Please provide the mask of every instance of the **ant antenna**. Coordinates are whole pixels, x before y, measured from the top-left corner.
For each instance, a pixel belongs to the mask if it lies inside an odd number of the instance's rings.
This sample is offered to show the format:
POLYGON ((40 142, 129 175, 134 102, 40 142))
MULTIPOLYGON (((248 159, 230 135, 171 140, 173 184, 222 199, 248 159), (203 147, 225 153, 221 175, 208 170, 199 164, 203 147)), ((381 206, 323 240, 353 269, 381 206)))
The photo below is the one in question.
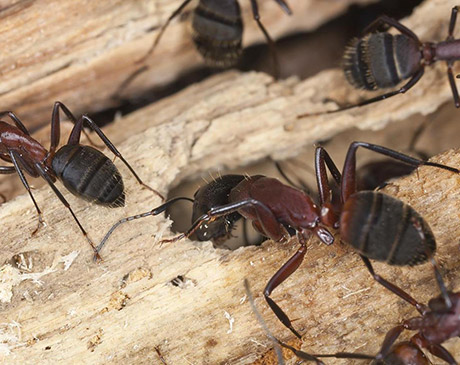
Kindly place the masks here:
POLYGON ((185 200, 189 201, 193 203, 194 201, 193 199, 186 197, 178 197, 172 199, 157 207, 147 212, 128 217, 122 219, 115 223, 106 234, 100 243, 95 249, 96 254, 98 254, 105 244, 108 239, 116 228, 123 223, 137 219, 142 218, 149 216, 154 216, 159 214, 165 211, 168 207, 176 202, 181 200, 185 200))

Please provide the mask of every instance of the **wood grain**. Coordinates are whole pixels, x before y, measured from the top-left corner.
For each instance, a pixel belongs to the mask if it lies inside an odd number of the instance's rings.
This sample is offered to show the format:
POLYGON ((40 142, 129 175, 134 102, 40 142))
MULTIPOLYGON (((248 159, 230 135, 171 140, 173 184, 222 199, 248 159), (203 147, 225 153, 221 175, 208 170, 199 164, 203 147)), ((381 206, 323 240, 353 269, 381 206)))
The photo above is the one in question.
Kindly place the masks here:
MULTIPOLYGON (((0 104, 3 109, 15 110, 30 127, 44 124, 48 121, 52 104, 58 99, 70 105, 75 112, 91 112, 103 110, 116 105, 121 101, 112 99, 114 94, 129 75, 140 67, 137 62, 147 51, 160 27, 183 0, 138 0, 132 1, 110 0, 90 1, 28 0, 0 4, 0 31, 3 43, 0 59, 0 104)), ((188 22, 183 19, 172 23, 155 54, 147 60, 149 70, 142 74, 123 96, 135 96, 146 90, 175 80, 182 74, 203 64, 195 49, 188 34, 188 22)), ((260 12, 263 22, 275 38, 298 31, 313 29, 341 13, 352 3, 366 3, 370 0, 327 1, 311 0, 290 0, 290 4, 294 13, 291 17, 285 15, 274 1, 264 1, 260 3, 260 12)), ((263 41, 263 36, 252 18, 249 1, 241 1, 246 29, 244 35, 244 46, 263 41)))
MULTIPOLYGON (((90 249, 67 211, 47 187, 33 191, 44 211, 47 225, 31 238, 36 222, 36 215, 28 196, 21 195, 0 208, 2 247, 0 262, 6 263, 1 270, 1 312, 3 355, 6 362, 29 363, 85 362, 90 363, 160 363, 155 348, 159 349, 168 364, 213 364, 222 363, 247 364, 259 358, 270 346, 244 299, 243 278, 249 278, 257 297, 256 302, 275 333, 283 339, 289 339, 289 333, 274 319, 259 293, 274 272, 296 249, 296 242, 283 245, 268 242, 261 246, 230 251, 213 249, 211 244, 186 241, 158 247, 158 238, 171 236, 168 219, 158 217, 130 223, 115 233, 102 253, 105 262, 97 265, 92 262, 90 249), (169 284, 178 274, 187 278, 183 288, 169 284), (226 313, 234 320, 231 332, 226 313)), ((295 119, 295 106, 303 95, 295 92, 301 88, 295 79, 276 84, 269 76, 254 73, 244 74, 229 72, 193 86, 172 97, 115 122, 106 132, 145 181, 163 193, 183 179, 218 166, 234 166, 256 160, 266 155, 287 156, 318 139, 325 139, 343 129, 364 123, 384 124, 388 114, 362 110, 324 118, 319 125, 312 121, 295 119)), ((414 315, 415 311, 373 283, 358 257, 340 243, 329 249, 313 240, 309 245, 308 257, 297 273, 277 290, 273 296, 295 321, 296 327, 303 332, 305 349, 318 352, 365 350, 370 353, 376 352, 386 331, 403 318, 414 315)), ((393 184, 390 191, 415 207, 431 224, 439 243, 439 257, 446 272, 447 281, 456 289, 457 266, 452 258, 457 254, 459 176, 423 167, 407 181, 393 184)), ((98 241, 113 222, 122 217, 148 210, 159 203, 158 198, 138 186, 124 167, 118 163, 127 185, 127 203, 125 208, 109 209, 87 204, 65 193, 77 215, 94 240, 98 241)), ((410 269, 385 268, 378 264, 378 271, 423 301, 437 293, 429 266, 410 269)), ((460 155, 454 151, 437 158, 444 163, 460 167, 460 155)), ((392 112, 393 118, 407 116, 407 103, 392 112)), ((458 341, 448 342, 448 348, 458 357, 458 341)), ((321 76, 331 78, 332 71, 321 76)))

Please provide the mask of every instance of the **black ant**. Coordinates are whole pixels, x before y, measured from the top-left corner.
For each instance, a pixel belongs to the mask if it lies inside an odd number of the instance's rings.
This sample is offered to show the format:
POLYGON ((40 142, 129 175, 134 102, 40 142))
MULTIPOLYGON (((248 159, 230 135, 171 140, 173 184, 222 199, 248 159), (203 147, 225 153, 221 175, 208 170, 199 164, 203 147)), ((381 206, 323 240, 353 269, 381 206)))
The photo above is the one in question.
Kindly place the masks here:
MULTIPOLYGON (((392 289, 393 285, 374 273, 369 259, 384 261, 391 265, 416 265, 426 261, 435 251, 436 243, 432 232, 425 220, 410 206, 395 198, 377 191, 357 191, 356 182, 356 153, 359 146, 416 167, 423 165, 436 167, 457 173, 460 171, 455 168, 414 158, 384 147, 363 142, 353 142, 347 152, 342 175, 329 155, 323 147, 316 147, 315 165, 320 204, 315 204, 311 197, 298 189, 282 184, 279 180, 259 175, 246 177, 229 192, 227 205, 214 206, 205 214, 198 218, 188 231, 171 239, 162 240, 161 242, 173 242, 192 235, 202 225, 236 212, 252 222, 258 232, 276 242, 286 241, 291 237, 286 227, 295 231, 300 247, 297 251, 275 274, 269 281, 264 290, 265 299, 280 321, 300 338, 300 334, 294 329, 289 318, 283 311, 270 297, 272 291, 297 270, 306 255, 308 237, 314 235, 327 245, 334 243, 334 237, 330 230, 338 230, 341 240, 351 245, 360 255, 374 279, 385 287, 392 289), (340 187, 340 204, 333 206, 326 168, 327 167, 340 187)), ((160 206, 152 211, 122 220, 115 224, 98 247, 98 251, 113 230, 120 224, 126 221, 160 213, 165 206, 160 206)))
POLYGON ((334 113, 384 100, 395 95, 405 93, 410 89, 420 80, 424 73, 425 66, 430 65, 437 61, 447 61, 447 73, 453 96, 455 107, 460 108, 460 100, 452 70, 453 63, 460 58, 460 40, 454 38, 453 33, 456 22, 459 7, 455 6, 452 10, 446 41, 434 43, 430 42, 422 43, 415 33, 399 22, 385 15, 381 16, 367 27, 364 32, 365 36, 353 40, 346 50, 343 59, 343 67, 346 78, 354 87, 369 90, 376 90, 385 88, 394 87, 404 80, 409 79, 407 83, 398 89, 373 98, 367 99, 356 104, 344 106, 338 109, 324 112, 308 113, 299 116, 298 118, 315 115, 334 113), (375 32, 382 26, 393 27, 402 34, 394 35, 387 32, 375 32))
MULTIPOLYGON (((241 17, 241 10, 237 0, 199 0, 197 7, 193 9, 192 22, 192 37, 197 49, 202 55, 207 64, 214 67, 225 68, 234 66, 240 59, 242 52, 242 41, 243 25, 241 17)), ((278 62, 273 41, 260 20, 257 0, 250 0, 252 9, 253 17, 266 39, 270 47, 276 71, 275 74, 278 75, 278 62)), ((144 61, 154 50, 170 22, 176 17, 181 14, 183 10, 192 0, 185 0, 170 16, 166 22, 161 28, 151 47, 146 54, 140 61, 144 61)), ((292 13, 285 0, 274 0, 282 9, 286 14, 291 15, 292 13)))
POLYGON ((117 207, 124 206, 125 200, 124 186, 121 174, 111 160, 102 153, 94 148, 80 144, 80 137, 85 123, 94 130, 104 143, 128 168, 140 184, 154 192, 163 200, 162 195, 142 182, 134 170, 96 124, 86 115, 81 116, 78 120, 62 102, 56 102, 52 112, 50 149, 46 150, 40 143, 30 136, 29 132, 17 116, 11 111, 0 112, 0 117, 9 116, 16 126, 0 121, 0 159, 11 162, 14 166, 0 166, 0 174, 7 174, 17 173, 35 205, 39 219, 39 225, 33 233, 35 233, 43 222, 41 211, 33 196, 23 170, 33 177, 42 177, 49 185, 61 201, 69 210, 81 231, 95 252, 96 257, 100 259, 95 247, 67 201, 54 184, 56 179, 60 179, 66 188, 73 194, 85 200, 110 207, 117 207), (67 144, 58 149, 60 138, 60 110, 62 110, 74 126, 70 134, 67 144))
MULTIPOLYGON (((229 68, 235 66, 241 58, 242 52, 242 43, 243 25, 240 6, 238 0, 199 0, 197 7, 193 9, 192 16, 192 37, 195 44, 196 48, 203 57, 206 64, 211 67, 224 68, 229 68)), ((253 17, 269 44, 274 70, 275 79, 279 77, 279 63, 274 42, 260 20, 259 10, 257 0, 250 0, 252 9, 253 17)), ((160 29, 152 45, 145 55, 136 62, 141 64, 153 53, 166 29, 172 20, 181 14, 186 6, 192 1, 190 0, 185 0, 181 4, 169 17, 160 29)), ((147 70, 149 66, 144 66, 135 71, 124 81, 118 89, 116 95, 118 95, 141 73, 147 70)), ((274 0, 282 9, 287 15, 293 14, 285 0, 274 0)))
POLYGON ((374 359, 373 364, 404 365, 427 365, 431 363, 421 349, 426 348, 430 353, 452 365, 456 365, 458 361, 441 345, 449 339, 460 336, 460 293, 448 292, 433 258, 431 258, 436 278, 441 294, 429 301, 427 306, 418 302, 407 293, 397 286, 393 286, 391 291, 415 307, 421 315, 405 320, 399 325, 388 331, 378 354, 374 356, 358 353, 341 352, 333 354, 308 354, 278 340, 271 334, 255 306, 247 281, 244 282, 252 308, 269 338, 277 344, 290 350, 301 359, 323 363, 317 358, 326 357, 357 359, 374 359), (418 331, 409 341, 395 342, 404 330, 418 331))

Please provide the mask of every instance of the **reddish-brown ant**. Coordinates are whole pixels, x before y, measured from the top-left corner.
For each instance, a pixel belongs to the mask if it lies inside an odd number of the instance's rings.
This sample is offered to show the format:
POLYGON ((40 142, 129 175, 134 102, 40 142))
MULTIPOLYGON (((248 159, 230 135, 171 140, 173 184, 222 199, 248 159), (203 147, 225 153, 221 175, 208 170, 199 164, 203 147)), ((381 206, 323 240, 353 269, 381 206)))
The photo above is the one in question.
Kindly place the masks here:
MULTIPOLYGON (((202 225, 235 212, 252 221, 257 231, 277 242, 289 240, 290 236, 286 228, 294 229, 301 247, 296 252, 269 281, 264 291, 264 295, 269 305, 281 322, 300 338, 300 334, 294 329, 289 318, 283 311, 270 297, 272 291, 297 270, 305 255, 307 247, 307 239, 312 235, 317 236, 323 243, 330 245, 335 241, 330 229, 338 230, 341 240, 351 245, 360 255, 374 279, 381 284, 391 290, 394 286, 375 273, 369 259, 384 261, 391 265, 415 265, 426 261, 436 248, 435 239, 427 223, 412 207, 395 198, 377 191, 366 191, 358 192, 356 186, 356 153, 359 146, 416 167, 423 165, 436 167, 459 173, 459 169, 414 158, 384 147, 363 142, 353 142, 348 149, 342 175, 324 148, 316 147, 315 164, 320 204, 315 204, 311 198, 300 190, 283 184, 279 180, 259 175, 247 177, 234 187, 228 195, 228 204, 213 207, 199 218, 195 222, 187 232, 161 242, 173 242, 192 235, 202 225), (326 168, 327 167, 340 187, 340 204, 333 206, 326 168)), ((149 212, 124 219, 115 224, 98 247, 98 251, 108 237, 118 225, 126 221, 160 213, 165 209, 164 205, 149 212)))
MULTIPOLYGON (((123 206, 125 201, 124 187, 122 177, 114 163, 101 152, 89 146, 79 144, 84 123, 94 130, 104 143, 128 168, 140 184, 151 190, 163 199, 160 193, 145 185, 129 164, 96 124, 86 114, 77 119, 62 102, 55 102, 51 120, 51 139, 49 151, 44 148, 40 143, 30 136, 29 132, 17 116, 11 111, 0 112, 0 117, 9 116, 16 126, 0 121, 0 159, 11 162, 14 166, 0 166, 0 174, 7 174, 17 173, 35 205, 39 218, 39 226, 43 222, 41 211, 33 196, 23 170, 33 177, 42 177, 49 185, 61 201, 69 210, 79 228, 95 251, 95 247, 67 201, 54 184, 56 179, 60 179, 64 185, 72 194, 89 201, 110 207, 123 206), (67 143, 57 150, 60 139, 60 113, 61 109, 74 125, 67 143)), ((96 251, 96 257, 100 258, 96 251)))
POLYGON ((421 315, 405 320, 399 325, 388 331, 378 354, 374 356, 358 353, 341 352, 333 354, 308 354, 278 340, 271 334, 254 305, 247 281, 244 283, 253 309, 259 321, 266 332, 268 337, 277 344, 290 350, 301 359, 323 363, 317 358, 325 358, 374 359, 373 364, 410 365, 426 365, 431 364, 421 349, 426 348, 430 353, 452 365, 456 365, 458 361, 441 345, 449 339, 460 336, 460 293, 448 292, 443 281, 435 262, 431 259, 441 294, 428 302, 428 306, 421 304, 400 288, 394 286, 391 291, 415 307, 421 315), (419 331, 408 341, 396 342, 399 336, 405 330, 419 331))
POLYGON ((430 42, 422 43, 414 32, 396 20, 384 15, 380 17, 368 26, 364 32, 365 36, 354 40, 346 50, 343 60, 343 66, 346 78, 354 87, 369 90, 373 90, 394 87, 404 80, 409 79, 401 88, 360 102, 356 104, 343 106, 337 109, 324 112, 308 113, 298 116, 298 118, 315 115, 334 113, 384 100, 395 95, 405 93, 415 85, 423 76, 425 66, 430 65, 437 61, 447 61, 447 73, 453 96, 455 106, 460 108, 460 100, 452 70, 453 63, 460 58, 460 39, 455 39, 453 33, 459 8, 456 6, 452 9, 447 39, 445 41, 436 43, 430 42), (395 27, 401 34, 395 35, 385 32, 372 33, 382 27, 395 27))

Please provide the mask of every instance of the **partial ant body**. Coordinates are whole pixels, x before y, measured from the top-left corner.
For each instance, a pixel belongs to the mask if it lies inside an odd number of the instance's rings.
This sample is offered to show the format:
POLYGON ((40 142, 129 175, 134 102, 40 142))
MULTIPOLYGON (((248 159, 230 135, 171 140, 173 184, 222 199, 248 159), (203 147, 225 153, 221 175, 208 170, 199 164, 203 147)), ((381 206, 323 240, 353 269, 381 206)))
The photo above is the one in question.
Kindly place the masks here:
MULTIPOLYGON (((0 159, 13 163, 13 166, 0 166, 0 174, 7 174, 17 173, 35 205, 39 218, 39 225, 43 223, 41 211, 33 196, 23 170, 33 177, 42 177, 49 185, 61 201, 69 210, 79 228, 95 251, 95 247, 67 201, 54 184, 57 179, 61 180, 65 187, 73 194, 85 200, 110 207, 116 207, 123 206, 125 201, 124 185, 121 174, 111 160, 101 152, 91 147, 79 144, 84 123, 94 130, 104 143, 128 168, 140 184, 154 192, 163 199, 161 195, 142 182, 140 178, 102 131, 88 116, 84 115, 77 120, 67 107, 60 102, 56 102, 53 109, 51 123, 51 139, 49 151, 45 149, 40 143, 30 136, 29 132, 17 116, 11 111, 0 112, 0 116, 9 116, 15 125, 0 121, 0 159), (67 144, 58 149, 60 138, 60 111, 61 109, 74 125, 68 140, 67 144)), ((95 252, 96 257, 100 259, 99 255, 95 252)))
MULTIPOLYGON (((197 49, 202 55, 205 61, 209 66, 223 68, 233 67, 241 58, 242 50, 242 43, 243 25, 241 17, 241 10, 237 0, 199 0, 197 7, 193 9, 192 18, 192 36, 197 49)), ((279 66, 274 48, 274 43, 260 20, 257 0, 250 0, 254 19, 263 33, 271 49, 274 64, 276 69, 279 66)), ((192 0, 185 0, 170 16, 166 22, 161 28, 150 49, 141 61, 144 61, 154 50, 170 22, 176 17, 181 14, 183 10, 192 0)), ((273 0, 290 16, 291 11, 285 0, 273 0)))
MULTIPOLYGON (((115 229, 122 223, 136 219, 152 215, 153 216, 160 214, 167 210, 170 206, 181 200, 189 201, 193 203, 191 224, 193 223, 204 214, 213 208, 221 206, 229 203, 229 197, 230 193, 241 181, 245 179, 245 175, 239 175, 227 174, 213 179, 212 181, 200 187, 195 193, 193 199, 186 197, 176 197, 169 200, 160 206, 148 212, 121 219, 117 224, 112 227, 98 246, 97 251, 101 250, 107 240, 115 229)), ((215 246, 219 246, 232 237, 232 232, 238 220, 243 216, 236 211, 227 215, 217 218, 211 222, 207 222, 200 225, 194 233, 198 241, 212 241, 215 246)), ((294 184, 284 172, 277 161, 276 166, 281 175, 290 183, 294 184)), ((245 242, 248 242, 245 220, 243 228, 245 242)))
MULTIPOLYGON (((437 357, 452 365, 458 364, 452 355, 441 344, 452 338, 460 336, 460 293, 449 292, 446 288, 435 262, 431 259, 441 294, 429 301, 427 306, 418 302, 399 287, 394 286, 391 291, 415 307, 421 315, 405 320, 399 325, 388 331, 378 354, 374 356, 358 353, 341 352, 333 354, 308 354, 282 342, 275 338, 268 330, 260 315, 257 311, 250 295, 251 305, 269 338, 277 344, 290 350, 301 359, 323 363, 317 358, 324 358, 373 359, 375 365, 427 365, 431 363, 422 351, 423 347, 437 357), (409 341, 395 342, 404 330, 418 331, 409 341)), ((245 281, 246 290, 249 292, 247 281, 245 281)))
POLYGON ((384 15, 378 18, 365 29, 363 37, 355 39, 347 48, 343 60, 343 66, 346 78, 354 87, 369 90, 376 90, 385 88, 394 87, 404 80, 409 79, 402 87, 397 90, 391 91, 379 96, 362 101, 356 104, 344 106, 338 109, 324 112, 308 113, 299 116, 299 118, 315 115, 334 113, 384 100, 395 95, 405 93, 410 89, 420 80, 424 73, 425 66, 430 65, 437 61, 447 61, 447 73, 453 96, 455 106, 460 108, 460 100, 452 70, 453 63, 460 59, 460 39, 455 39, 453 35, 459 7, 455 6, 452 10, 447 37, 445 41, 435 43, 431 42, 421 43, 416 34, 396 20, 384 15), (402 34, 394 35, 387 32, 375 32, 382 26, 393 27, 402 34))
MULTIPOLYGON (((224 175, 218 177, 209 183, 199 188, 194 195, 194 199, 192 217, 192 223, 213 208, 224 205, 229 203, 229 193, 246 177, 242 175, 224 175)), ((229 238, 235 224, 242 217, 237 211, 230 214, 219 218, 212 222, 208 222, 200 226, 195 232, 196 236, 199 241, 206 241, 210 240, 216 243, 223 242, 229 238)))
MULTIPOLYGON (((275 241, 280 242, 288 240, 290 236, 286 227, 294 230, 300 245, 299 249, 278 271, 269 281, 264 290, 265 299, 280 321, 300 339, 300 334, 294 329, 288 317, 283 311, 270 297, 272 291, 297 270, 306 254, 307 240, 311 235, 317 236, 323 243, 330 245, 335 241, 330 229, 339 231, 341 240, 351 245, 360 255, 374 279, 391 290, 394 286, 375 274, 369 259, 384 261, 391 265, 415 265, 424 262, 434 253, 436 246, 434 237, 427 223, 413 208, 397 199, 377 191, 368 191, 358 192, 356 186, 356 152, 359 146, 417 167, 421 165, 432 166, 459 173, 458 169, 443 165, 414 158, 384 147, 363 142, 353 142, 348 149, 342 175, 324 148, 316 147, 315 164, 320 204, 315 204, 311 198, 300 190, 283 184, 279 180, 259 175, 246 177, 229 192, 228 204, 213 207, 205 214, 198 218, 187 232, 161 242, 173 242, 192 235, 202 225, 236 212, 252 222, 257 231, 275 241), (326 168, 327 167, 340 187, 340 206, 333 206, 326 168)), ((116 227, 126 221, 160 213, 165 209, 163 205, 149 212, 124 219, 115 224, 98 247, 98 251, 116 227)))
MULTIPOLYGON (((196 47, 202 56, 206 64, 211 67, 224 68, 229 68, 235 66, 240 60, 242 53, 242 45, 243 25, 240 6, 237 0, 199 0, 197 7, 192 10, 192 37, 196 47)), ((252 9, 253 17, 268 42, 271 52, 275 78, 279 78, 279 63, 274 42, 260 20, 259 10, 257 0, 250 0, 252 9)), ((152 45, 145 55, 136 63, 142 63, 153 53, 166 29, 172 20, 181 14, 186 6, 192 1, 190 0, 184 0, 180 6, 170 15, 159 31, 152 45)), ((147 70, 149 66, 143 66, 131 74, 120 86, 116 94, 117 96, 141 73, 147 70)), ((292 13, 285 0, 274 0, 282 9, 286 14, 291 15, 292 13)))

